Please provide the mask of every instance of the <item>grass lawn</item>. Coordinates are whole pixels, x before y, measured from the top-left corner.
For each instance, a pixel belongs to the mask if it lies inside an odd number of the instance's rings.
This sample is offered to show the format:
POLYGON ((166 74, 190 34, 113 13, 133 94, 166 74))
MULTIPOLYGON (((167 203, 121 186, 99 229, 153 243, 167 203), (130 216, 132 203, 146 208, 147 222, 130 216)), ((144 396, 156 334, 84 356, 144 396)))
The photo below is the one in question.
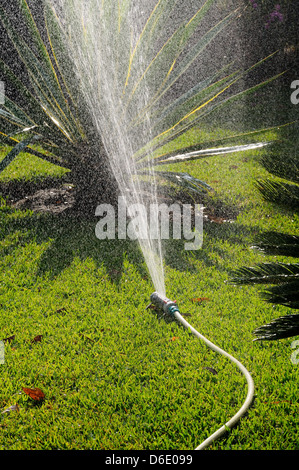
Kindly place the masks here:
MULTIPOLYGON (((0 367, 1 382, 0 403, 0 450, 90 449, 123 450, 193 449, 237 412, 246 397, 247 389, 246 381, 234 364, 211 350, 178 324, 159 318, 150 310, 145 310, 153 287, 137 244, 131 241, 100 241, 95 236, 95 222, 82 222, 65 217, 14 210, 3 199, 0 211, 0 339, 15 337, 5 343, 5 362, 0 367), (39 387, 46 395, 43 401, 35 402, 23 392, 22 387, 39 387), (2 412, 17 404, 18 411, 2 412), (41 341, 33 341, 37 335, 42 335, 41 341)), ((231 270, 276 258, 254 252, 249 247, 260 233, 269 229, 298 234, 298 216, 263 201, 254 186, 255 179, 266 174, 256 161, 256 152, 223 156, 174 166, 210 183, 216 191, 215 197, 239 213, 233 223, 204 222, 204 242, 201 251, 184 252, 182 240, 165 242, 165 265, 167 296, 178 301, 181 311, 192 314, 187 320, 206 337, 241 361, 252 375, 256 386, 254 403, 236 427, 211 445, 210 449, 255 450, 299 450, 297 431, 299 423, 298 366, 291 362, 293 338, 272 342, 253 342, 252 329, 289 312, 287 308, 267 304, 258 297, 258 287, 237 287, 224 283, 229 279, 231 270), (195 302, 199 297, 208 299, 195 302)), ((62 172, 27 155, 21 155, 1 176, 0 180, 20 178, 32 179, 48 175, 61 176, 62 172)))

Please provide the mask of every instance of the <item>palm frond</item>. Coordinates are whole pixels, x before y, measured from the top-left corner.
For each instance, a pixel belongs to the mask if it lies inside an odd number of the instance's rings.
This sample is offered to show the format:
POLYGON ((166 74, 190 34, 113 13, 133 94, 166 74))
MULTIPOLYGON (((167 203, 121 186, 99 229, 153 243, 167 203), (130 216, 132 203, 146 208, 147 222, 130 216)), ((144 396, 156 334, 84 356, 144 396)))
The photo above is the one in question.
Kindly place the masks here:
POLYGON ((299 143, 298 136, 297 126, 290 126, 285 130, 287 134, 285 137, 283 132, 280 139, 272 144, 264 154, 260 156, 259 161, 262 166, 271 174, 279 178, 275 180, 268 178, 256 181, 256 186, 263 197, 266 200, 292 209, 298 211, 299 207, 299 169, 298 146, 299 143))
POLYGON ((17 157, 20 153, 24 151, 29 144, 39 139, 41 137, 39 136, 32 136, 18 143, 6 156, 0 163, 0 173, 17 157))
POLYGON ((0 17, 8 35, 13 43, 21 59, 24 63, 39 103, 39 106, 63 133, 68 136, 72 136, 76 134, 76 123, 68 107, 66 97, 63 92, 54 66, 49 55, 46 47, 40 35, 29 8, 28 4, 25 0, 21 0, 20 4, 26 20, 26 24, 31 32, 31 39, 35 47, 30 47, 22 36, 21 32, 14 27, 4 9, 0 5, 0 17), (34 51, 38 51, 39 55, 34 51))
MULTIPOLYGON (((221 108, 229 107, 234 101, 237 101, 248 95, 256 92, 260 87, 267 86, 272 81, 281 76, 281 74, 279 74, 261 83, 236 94, 230 96, 221 100, 221 95, 228 91, 233 82, 222 88, 218 93, 214 94, 210 99, 206 99, 202 104, 198 106, 178 121, 173 123, 170 127, 155 137, 153 139, 151 143, 151 151, 155 151, 163 147, 197 126, 206 118, 221 108)), ((160 158, 158 154, 156 158, 160 158)))
POLYGON ((298 147, 299 143, 298 126, 298 122, 293 122, 288 126, 281 129, 279 139, 265 152, 259 157, 259 163, 271 174, 278 177, 293 183, 299 183, 299 168, 298 147))
MULTIPOLYGON (((195 86, 188 90, 173 101, 155 110, 151 117, 153 121, 153 132, 157 133, 162 131, 160 129, 165 129, 174 122, 177 122, 201 104, 210 99, 217 93, 226 87, 236 79, 237 72, 234 72, 229 75, 222 78, 221 77, 226 68, 226 67, 221 70, 195 85, 195 86)), ((137 115, 136 120, 138 126, 142 122, 137 115)), ((132 125, 136 125, 133 121, 132 125)))
MULTIPOLYGON (((172 103, 167 101, 168 94, 184 74, 192 73, 192 68, 199 56, 215 38, 239 16, 241 11, 236 9, 208 29, 202 35, 196 36, 216 0, 205 0, 193 16, 170 28, 173 32, 164 34, 170 14, 179 0, 158 0, 144 25, 138 34, 128 20, 134 9, 132 0, 122 0, 118 2, 102 2, 94 0, 80 4, 74 0, 56 2, 46 1, 44 15, 47 39, 43 40, 27 0, 18 0, 28 35, 23 35, 21 26, 11 19, 4 6, 0 6, 0 20, 25 66, 30 81, 29 86, 22 76, 17 76, 0 60, 0 66, 23 99, 25 105, 7 100, 6 104, 0 108, 1 140, 16 147, 9 158, 23 146, 15 137, 23 130, 31 129, 31 135, 40 136, 41 155, 51 153, 50 160, 68 168, 74 168, 79 160, 78 150, 83 142, 95 147, 108 142, 101 133, 104 127, 109 129, 114 119, 110 112, 105 83, 109 83, 114 110, 131 144, 137 168, 142 175, 144 160, 151 160, 154 166, 263 147, 269 142, 255 142, 255 134, 233 136, 227 145, 205 145, 201 142, 186 146, 178 151, 165 151, 165 145, 170 143, 176 148, 176 138, 198 125, 208 116, 220 107, 224 107, 266 85, 279 76, 274 77, 235 95, 232 88, 237 82, 274 55, 267 57, 245 70, 233 70, 230 64, 181 94, 172 103), (97 123, 91 108, 95 99, 101 115, 97 123), (147 120, 151 120, 151 132, 138 132, 146 128, 147 120), (109 65, 105 76, 102 65, 108 59, 109 65), (95 18, 100 22, 90 21, 87 29, 85 20, 95 18), (189 48, 191 38, 194 44, 189 48)), ((208 185, 186 174, 170 174, 164 178, 191 192, 211 190, 208 185)), ((35 147, 26 145, 26 153, 39 154, 35 147)), ((118 151, 109 151, 114 155, 118 151)))
POLYGON ((280 317, 267 324, 261 326, 254 330, 255 340, 277 340, 290 337, 299 335, 299 315, 297 314, 280 317))
POLYGON ((160 156, 155 159, 155 163, 160 165, 172 163, 177 163, 185 161, 195 160, 212 156, 221 155, 226 155, 230 153, 240 152, 245 151, 263 148, 264 146, 269 145, 269 142, 258 142, 258 143, 239 145, 228 147, 221 147, 201 149, 196 151, 188 152, 180 154, 168 154, 165 156, 160 156))
POLYGON ((35 126, 36 124, 28 115, 26 112, 15 103, 7 97, 5 99, 5 103, 1 106, 0 111, 0 118, 5 119, 17 127, 26 128, 30 126, 35 126))
POLYGON ((135 85, 128 99, 130 102, 134 95, 141 85, 151 83, 157 83, 156 89, 152 93, 153 96, 143 111, 143 115, 149 111, 165 94, 192 65, 196 59, 217 35, 228 25, 232 18, 236 16, 236 12, 233 12, 208 31, 197 43, 191 50, 184 55, 180 62, 179 58, 183 53, 190 38, 202 20, 207 10, 213 2, 207 1, 206 3, 187 24, 181 25, 171 38, 163 46, 144 72, 140 79, 135 85), (177 67, 174 66, 178 63, 177 67))
POLYGON ((78 104, 81 99, 72 61, 71 61, 66 47, 65 34, 59 19, 48 3, 46 3, 44 15, 45 19, 45 24, 48 40, 53 58, 60 78, 67 95, 66 103, 72 114, 78 130, 80 132, 82 125, 80 121, 80 108, 78 104))
MULTIPOLYGON (((298 212, 299 206, 298 162, 297 149, 298 137, 296 132, 294 138, 283 139, 273 143, 260 159, 261 165, 271 174, 282 179, 276 180, 269 178, 257 181, 256 186, 265 200, 284 206, 298 212)), ((243 267, 236 271, 231 279, 231 283, 238 284, 270 284, 260 295, 262 299, 269 303, 281 305, 293 309, 299 309, 299 263, 290 264, 274 262, 261 264, 254 267, 243 267)), ((299 257, 299 237, 294 235, 274 232, 267 232, 261 238, 252 248, 259 250, 266 254, 291 257, 295 258, 299 257)), ((277 319, 268 324, 261 326, 254 331, 257 340, 275 340, 294 336, 299 334, 299 315, 289 315, 277 319)), ((290 134, 290 129, 286 130, 290 134)))
POLYGON ((287 183, 282 181, 273 181, 269 179, 262 180, 258 180, 255 184, 265 200, 281 205, 298 210, 299 206, 299 185, 287 183))
POLYGON ((236 285, 253 284, 279 284, 284 283, 287 281, 293 281, 299 279, 299 263, 273 263, 262 263, 257 265, 253 267, 242 267, 232 273, 232 276, 229 282, 236 285))
POLYGON ((194 177, 187 173, 173 172, 167 171, 165 172, 161 171, 157 171, 155 174, 158 179, 167 180, 172 183, 173 183, 179 188, 184 191, 188 193, 204 194, 208 191, 213 191, 213 188, 205 182, 194 177))
MULTIPOLYGON (((43 126, 46 118, 45 114, 42 108, 40 103, 34 94, 32 89, 26 81, 23 82, 23 77, 20 78, 16 76, 10 68, 0 59, 0 68, 6 78, 10 83, 14 85, 15 90, 17 94, 21 96, 26 105, 21 108, 21 105, 14 103, 7 97, 5 97, 5 103, 1 106, 1 110, 6 108, 8 104, 16 109, 20 109, 23 116, 25 116, 25 123, 22 119, 22 126, 26 123, 33 122, 40 126, 43 126)), ((10 111, 13 115, 13 119, 18 127, 18 123, 16 119, 18 117, 18 112, 10 111)), ((55 131, 54 123, 53 125, 53 130, 55 131)), ((47 123, 50 125, 52 123, 47 123)))
POLYGON ((275 256, 299 257, 299 236, 289 234, 274 232, 268 232, 263 234, 257 242, 251 247, 254 249, 263 252, 264 254, 277 255, 275 256))
MULTIPOLYGON (((68 164, 59 157, 59 151, 57 151, 53 154, 51 154, 52 147, 50 146, 47 153, 40 152, 34 148, 30 148, 30 143, 24 148, 27 154, 33 155, 46 161, 52 164, 62 166, 69 168, 68 164)), ((13 136, 9 136, 0 132, 0 142, 5 145, 9 147, 15 147, 22 142, 17 139, 13 133, 13 136)), ((45 142, 38 143, 42 144, 46 146, 45 142)), ((34 143, 34 139, 30 142, 34 143)), ((0 170, 0 172, 4 170, 0 170)))
POLYGON ((295 149, 293 143, 289 142, 284 142, 277 141, 273 145, 269 150, 269 152, 264 153, 259 160, 260 164, 270 173, 281 178, 291 181, 295 183, 299 183, 299 159, 295 149))
POLYGON ((266 301, 273 304, 279 304, 294 309, 299 309, 299 280, 295 281, 287 282, 277 286, 274 286, 264 291, 260 296, 266 301))
POLYGON ((124 83, 124 87, 127 88, 130 80, 133 74, 133 70, 140 62, 140 57, 148 50, 150 46, 153 42, 153 38, 160 36, 162 30, 165 23, 166 19, 171 12, 178 0, 158 0, 149 17, 146 22, 130 55, 130 59, 128 63, 128 69, 126 72, 126 79, 124 83))

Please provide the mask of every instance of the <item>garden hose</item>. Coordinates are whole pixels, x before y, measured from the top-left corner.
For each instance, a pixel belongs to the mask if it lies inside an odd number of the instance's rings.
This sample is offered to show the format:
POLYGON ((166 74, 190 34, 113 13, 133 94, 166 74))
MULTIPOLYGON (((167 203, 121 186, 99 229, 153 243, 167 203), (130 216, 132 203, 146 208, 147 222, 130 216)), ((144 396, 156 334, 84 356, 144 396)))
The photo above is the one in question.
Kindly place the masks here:
POLYGON ((226 357, 236 364, 247 380, 248 388, 247 396, 242 406, 236 414, 227 422, 200 444, 195 450, 202 450, 209 446, 214 441, 225 433, 227 430, 232 428, 246 412, 252 402, 254 394, 254 382, 249 372, 238 360, 228 353, 214 344, 202 335, 186 321, 180 313, 177 304, 166 297, 154 291, 150 298, 152 304, 161 310, 166 314, 168 314, 174 317, 186 328, 190 331, 198 338, 206 343, 209 348, 226 357))

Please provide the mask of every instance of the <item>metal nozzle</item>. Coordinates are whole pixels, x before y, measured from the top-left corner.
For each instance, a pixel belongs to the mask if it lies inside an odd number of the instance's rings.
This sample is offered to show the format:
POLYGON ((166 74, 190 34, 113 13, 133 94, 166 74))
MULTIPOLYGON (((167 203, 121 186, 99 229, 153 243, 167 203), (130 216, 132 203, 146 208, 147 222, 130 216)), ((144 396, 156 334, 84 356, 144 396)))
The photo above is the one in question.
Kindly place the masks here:
POLYGON ((167 314, 174 315, 175 311, 179 312, 178 306, 177 306, 176 302, 173 301, 162 295, 157 292, 154 292, 150 297, 151 303, 160 309, 165 313, 167 314))

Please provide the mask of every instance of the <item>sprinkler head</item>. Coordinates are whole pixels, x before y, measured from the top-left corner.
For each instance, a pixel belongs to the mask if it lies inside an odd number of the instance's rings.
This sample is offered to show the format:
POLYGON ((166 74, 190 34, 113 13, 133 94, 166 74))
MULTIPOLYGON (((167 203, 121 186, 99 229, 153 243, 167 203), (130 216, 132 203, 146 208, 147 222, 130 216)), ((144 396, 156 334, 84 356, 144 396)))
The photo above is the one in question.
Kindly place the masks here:
POLYGON ((154 292, 150 297, 151 303, 164 312, 165 314, 174 315, 175 312, 179 312, 178 306, 177 306, 176 302, 173 301, 162 295, 157 292, 154 292))

